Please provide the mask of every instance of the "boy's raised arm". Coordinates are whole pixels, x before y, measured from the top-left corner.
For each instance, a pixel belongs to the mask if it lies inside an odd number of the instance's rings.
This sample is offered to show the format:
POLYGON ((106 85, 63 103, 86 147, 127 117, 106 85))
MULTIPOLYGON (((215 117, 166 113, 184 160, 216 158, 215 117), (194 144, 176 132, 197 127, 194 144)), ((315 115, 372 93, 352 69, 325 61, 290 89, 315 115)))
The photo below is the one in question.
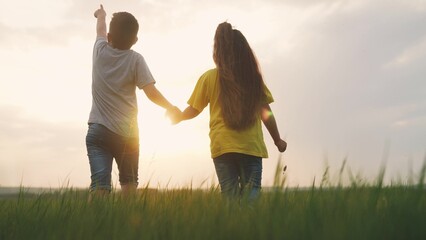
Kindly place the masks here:
POLYGON ((105 21, 106 15, 106 13, 104 9, 102 4, 101 4, 99 9, 97 9, 94 13, 94 15, 97 19, 97 23, 96 27, 97 37, 103 37, 107 38, 106 19, 105 21))

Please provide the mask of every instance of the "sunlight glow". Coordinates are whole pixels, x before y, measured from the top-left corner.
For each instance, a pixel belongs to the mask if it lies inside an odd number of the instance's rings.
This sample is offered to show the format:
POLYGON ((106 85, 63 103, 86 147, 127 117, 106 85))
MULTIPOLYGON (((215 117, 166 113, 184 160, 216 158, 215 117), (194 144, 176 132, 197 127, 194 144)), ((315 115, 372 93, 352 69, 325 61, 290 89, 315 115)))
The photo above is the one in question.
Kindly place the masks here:
MULTIPOLYGON (((367 169, 362 173, 374 175, 384 138, 392 142, 392 151, 389 160, 389 172, 405 169, 408 160, 412 159, 414 168, 423 166, 424 153, 426 113, 424 88, 426 46, 424 12, 426 8, 424 1, 368 1, 277 1, 243 0, 227 1, 120 1, 104 0, 103 4, 108 12, 108 21, 115 11, 130 11, 137 17, 140 24, 139 40, 132 49, 143 55, 161 93, 175 106, 184 109, 199 77, 207 70, 214 67, 212 57, 213 37, 218 24, 226 20, 243 32, 258 58, 266 82, 274 97, 273 110, 281 136, 288 136, 289 147, 283 155, 289 167, 289 183, 294 186, 310 186, 314 176, 321 176, 323 169, 321 155, 328 151, 330 165, 340 165, 341 157, 349 152, 350 165, 355 169, 367 169)), ((76 187, 87 187, 90 180, 90 172, 85 143, 91 100, 92 53, 95 36, 96 21, 92 15, 100 2, 76 1, 18 1, 0 0, 0 56, 1 73, 0 88, 0 148, 2 155, 0 169, 0 185, 57 186, 58 179, 62 183, 68 180, 76 187)), ((210 157, 209 114, 207 108, 196 118, 172 126, 164 115, 166 111, 147 99, 143 91, 137 89, 139 111, 141 183, 177 184, 215 178, 213 161, 210 157)), ((263 131, 270 158, 264 161, 263 184, 271 183, 278 152, 267 131, 263 131)), ((272 118, 272 112, 261 112, 264 118, 272 118)))
POLYGON ((272 115, 273 117, 273 112, 268 110, 262 110, 262 119, 267 119, 265 120, 269 119, 272 115))

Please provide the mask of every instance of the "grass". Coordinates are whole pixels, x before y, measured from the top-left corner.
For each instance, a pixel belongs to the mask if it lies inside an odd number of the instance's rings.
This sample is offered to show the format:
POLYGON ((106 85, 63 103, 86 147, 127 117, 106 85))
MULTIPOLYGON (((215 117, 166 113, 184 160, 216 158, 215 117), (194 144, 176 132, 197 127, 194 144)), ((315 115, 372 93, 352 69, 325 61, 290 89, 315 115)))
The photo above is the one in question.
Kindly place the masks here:
POLYGON ((0 199, 0 239, 225 239, 426 239, 426 192, 424 183, 426 168, 424 166, 419 175, 418 183, 413 185, 395 184, 388 186, 383 185, 384 170, 380 172, 377 181, 371 184, 353 181, 348 187, 338 183, 334 185, 327 182, 328 169, 324 174, 320 187, 302 188, 284 188, 285 179, 281 176, 277 176, 275 189, 263 192, 261 198, 253 205, 240 204, 236 202, 225 202, 221 197, 217 187, 203 190, 187 188, 159 190, 146 188, 140 189, 136 195, 130 198, 122 198, 119 192, 114 192, 108 197, 87 202, 88 191, 69 188, 41 194, 28 194, 23 191, 17 197, 0 199))

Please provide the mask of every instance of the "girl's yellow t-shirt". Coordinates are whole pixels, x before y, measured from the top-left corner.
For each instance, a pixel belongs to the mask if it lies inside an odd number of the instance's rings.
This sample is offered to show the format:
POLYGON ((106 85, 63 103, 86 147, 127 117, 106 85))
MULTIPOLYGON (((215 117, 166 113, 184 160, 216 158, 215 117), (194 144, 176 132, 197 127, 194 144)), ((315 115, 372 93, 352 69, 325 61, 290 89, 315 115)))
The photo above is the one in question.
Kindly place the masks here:
MULTIPOLYGON (((253 126, 243 131, 236 131, 226 127, 224 120, 221 113, 221 107, 219 101, 219 93, 220 89, 217 68, 206 71, 201 77, 200 77, 190 98, 188 104, 200 112, 210 103, 210 131, 209 135, 211 141, 210 145, 211 151, 211 157, 215 158, 225 153, 233 152, 256 156, 264 158, 268 158, 268 153, 264 142, 262 128, 262 122, 260 116, 260 112, 258 118, 253 126)), ((265 103, 269 103, 273 102, 273 98, 268 88, 265 86, 265 92, 267 97, 265 103)))

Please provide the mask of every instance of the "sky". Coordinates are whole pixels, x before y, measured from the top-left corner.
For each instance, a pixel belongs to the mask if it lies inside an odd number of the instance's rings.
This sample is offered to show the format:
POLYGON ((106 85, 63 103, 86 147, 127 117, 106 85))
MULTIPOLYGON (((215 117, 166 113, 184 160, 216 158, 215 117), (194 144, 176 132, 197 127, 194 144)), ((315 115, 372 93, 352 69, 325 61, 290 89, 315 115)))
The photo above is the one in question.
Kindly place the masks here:
MULTIPOLYGON (((415 181, 426 157, 426 0, 315 0, 237 0, 229 1, 185 0, 105 1, 62 0, 16 1, 0 0, 0 172, 0 186, 57 187, 87 187, 90 183, 90 173, 85 144, 85 138, 91 103, 91 55, 96 34, 94 12, 102 2, 107 13, 108 23, 113 12, 128 11, 135 15, 140 25, 139 40, 133 49, 143 55, 156 81, 157 88, 174 104, 183 109, 200 75, 214 66, 212 51, 214 31, 219 23, 228 21, 246 36, 259 61, 265 81, 276 101, 270 105, 277 120, 279 131, 288 144, 288 150, 280 155, 264 127, 264 137, 270 157, 263 161, 263 186, 270 186, 273 182, 277 162, 281 159, 286 166, 287 186, 308 186, 320 182, 325 169, 329 168, 330 179, 337 180, 341 166, 345 162, 344 180, 350 181, 350 176, 374 181, 382 168, 386 169, 385 179, 389 183, 415 181)), ((164 116, 164 111, 149 101, 142 91, 138 90, 140 136, 140 186, 167 188, 182 187, 207 187, 217 183, 213 162, 210 157, 207 109, 196 119, 172 126, 164 116)), ((118 187, 118 171, 114 165, 113 184, 118 187)))

